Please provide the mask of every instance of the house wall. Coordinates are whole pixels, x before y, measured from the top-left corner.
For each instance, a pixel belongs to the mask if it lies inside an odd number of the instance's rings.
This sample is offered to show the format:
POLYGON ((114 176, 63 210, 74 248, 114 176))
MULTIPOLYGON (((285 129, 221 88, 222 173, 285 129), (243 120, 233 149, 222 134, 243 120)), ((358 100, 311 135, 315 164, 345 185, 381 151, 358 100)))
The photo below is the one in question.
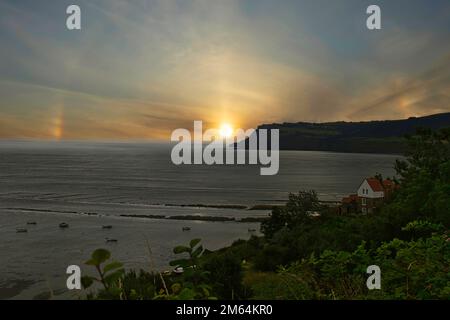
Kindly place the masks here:
POLYGON ((379 207, 383 202, 383 198, 360 198, 358 202, 358 208, 359 212, 366 213, 372 213, 376 207, 379 207), (364 200, 362 199, 365 199, 365 204, 363 204, 364 200))
POLYGON ((368 183, 365 179, 358 189, 357 193, 359 197, 369 198, 372 199, 378 198, 382 198, 384 197, 384 193, 383 191, 379 192, 374 192, 368 183), (367 194, 363 191, 366 190, 369 192, 367 194))
POLYGON ((360 206, 358 202, 359 201, 353 201, 349 203, 345 203, 340 206, 339 214, 354 214, 360 212, 360 206))

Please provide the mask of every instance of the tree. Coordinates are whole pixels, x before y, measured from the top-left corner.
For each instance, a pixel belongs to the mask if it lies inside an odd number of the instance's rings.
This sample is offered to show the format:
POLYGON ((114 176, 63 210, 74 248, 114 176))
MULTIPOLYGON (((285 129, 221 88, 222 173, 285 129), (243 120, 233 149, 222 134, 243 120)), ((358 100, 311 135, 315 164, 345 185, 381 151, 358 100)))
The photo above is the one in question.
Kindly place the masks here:
POLYGON ((214 254, 210 256, 202 266, 203 269, 209 271, 208 279, 211 285, 218 298, 227 300, 244 299, 246 294, 245 289, 242 284, 243 275, 241 263, 240 259, 235 255, 230 252, 226 252, 223 254, 214 254))
POLYGON ((316 192, 312 190, 308 191, 299 191, 297 194, 289 193, 289 199, 285 207, 278 207, 273 210, 269 219, 265 221, 261 224, 261 230, 267 238, 272 238, 276 232, 284 228, 291 229, 300 224, 304 224, 308 223, 313 213, 322 213, 326 207, 320 203, 316 192))
POLYGON ((396 203, 398 214, 402 214, 408 217, 409 221, 418 218, 422 218, 429 219, 435 222, 441 222, 448 227, 450 224, 450 128, 434 132, 430 130, 424 129, 418 130, 416 135, 408 137, 409 150, 407 154, 406 160, 397 160, 396 165, 396 171, 400 178, 401 187, 397 195, 396 203))

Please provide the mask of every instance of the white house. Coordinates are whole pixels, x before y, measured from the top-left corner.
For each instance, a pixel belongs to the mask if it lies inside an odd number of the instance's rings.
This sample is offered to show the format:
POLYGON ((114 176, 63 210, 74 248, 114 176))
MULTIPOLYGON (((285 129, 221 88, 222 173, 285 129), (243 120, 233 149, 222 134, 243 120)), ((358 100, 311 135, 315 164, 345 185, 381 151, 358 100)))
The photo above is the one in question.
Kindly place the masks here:
POLYGON ((359 197, 364 198, 369 198, 373 199, 384 198, 384 188, 381 182, 376 178, 366 178, 361 184, 358 189, 357 193, 359 197))
POLYGON ((371 177, 364 180, 359 187, 357 193, 359 200, 360 208, 362 213, 369 213, 373 212, 375 208, 379 206, 385 197, 386 196, 385 192, 390 190, 394 183, 390 180, 385 180, 381 181, 377 178, 371 177))
POLYGON ((397 186, 395 182, 389 179, 381 180, 374 177, 363 179, 363 181, 357 190, 357 194, 352 194, 342 199, 342 203, 339 209, 339 213, 356 213, 360 212, 365 213, 371 213, 385 201, 385 199, 390 197, 393 191, 397 186))

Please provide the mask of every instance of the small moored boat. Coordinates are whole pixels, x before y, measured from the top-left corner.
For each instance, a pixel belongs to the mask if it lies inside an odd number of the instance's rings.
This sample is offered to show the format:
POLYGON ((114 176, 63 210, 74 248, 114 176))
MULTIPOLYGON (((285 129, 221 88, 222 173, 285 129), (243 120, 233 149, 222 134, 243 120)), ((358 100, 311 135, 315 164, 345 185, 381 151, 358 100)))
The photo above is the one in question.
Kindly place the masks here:
POLYGON ((38 224, 34 221, 29 221, 25 224, 30 225, 35 225, 38 224))
POLYGON ((59 226, 61 228, 68 228, 69 226, 67 223, 63 222, 64 223, 60 223, 59 226))
POLYGON ((25 228, 16 228, 16 232, 19 233, 26 233, 28 230, 25 228))
POLYGON ((189 227, 184 227, 183 226, 182 231, 189 231, 192 229, 189 227))
POLYGON ((172 271, 176 274, 180 274, 184 273, 184 271, 183 267, 179 266, 180 267, 177 267, 172 271))
POLYGON ((117 239, 107 238, 105 239, 107 243, 115 243, 119 241, 117 239))
POLYGON ((103 224, 102 229, 112 229, 112 225, 104 225, 103 224))

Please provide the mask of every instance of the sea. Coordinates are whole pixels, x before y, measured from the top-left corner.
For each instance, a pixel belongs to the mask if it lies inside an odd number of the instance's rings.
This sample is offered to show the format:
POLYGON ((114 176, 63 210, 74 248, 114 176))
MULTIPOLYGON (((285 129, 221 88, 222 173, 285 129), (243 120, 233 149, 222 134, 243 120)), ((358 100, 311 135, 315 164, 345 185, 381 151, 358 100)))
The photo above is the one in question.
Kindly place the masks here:
POLYGON ((172 248, 195 238, 200 238, 204 247, 211 251, 230 245, 238 239, 247 239, 253 235, 259 235, 259 223, 238 221, 250 217, 258 218, 269 216, 270 210, 249 210, 253 207, 285 203, 289 194, 302 190, 315 190, 321 200, 334 202, 349 194, 354 193, 364 178, 379 173, 385 176, 394 176, 396 155, 342 153, 303 151, 280 151, 280 170, 275 176, 260 176, 260 165, 174 165, 171 161, 171 146, 167 144, 137 142, 15 141, 0 141, 0 299, 81 299, 87 292, 66 289, 67 271, 68 265, 79 265, 83 274, 92 274, 92 268, 84 264, 94 249, 103 248, 110 250, 113 259, 123 262, 126 269, 170 271, 169 262, 176 258, 172 248), (180 216, 199 216, 232 218, 235 220, 222 222, 216 221, 186 220, 180 216), (69 228, 60 228, 59 223, 68 223, 69 228), (17 228, 25 228, 28 232, 17 232, 17 228), (102 226, 112 226, 108 230, 102 226), (106 239, 116 239, 112 243, 106 239))

